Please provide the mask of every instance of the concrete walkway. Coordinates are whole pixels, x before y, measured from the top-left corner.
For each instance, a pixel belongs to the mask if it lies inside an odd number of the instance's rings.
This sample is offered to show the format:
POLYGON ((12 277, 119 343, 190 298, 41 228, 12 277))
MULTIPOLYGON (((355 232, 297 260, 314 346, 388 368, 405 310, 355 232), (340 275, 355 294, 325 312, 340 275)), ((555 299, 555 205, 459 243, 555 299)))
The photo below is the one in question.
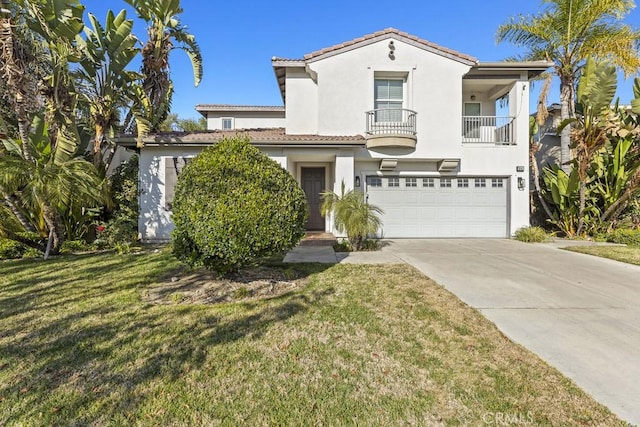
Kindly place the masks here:
POLYGON ((455 239, 447 240, 392 240, 378 252, 335 253, 331 247, 298 247, 286 255, 285 262, 359 263, 382 264, 405 262, 415 267, 479 311, 514 341, 526 347, 573 380, 583 389, 626 421, 640 426, 640 267, 558 249, 565 246, 593 244, 589 242, 559 241, 548 244, 526 244, 511 240, 455 239))
POLYGON ((331 246, 298 246, 288 253, 282 262, 289 263, 299 263, 312 262, 324 263, 367 264, 384 264, 403 263, 405 262, 392 253, 387 251, 357 252, 340 252, 336 253, 331 246))

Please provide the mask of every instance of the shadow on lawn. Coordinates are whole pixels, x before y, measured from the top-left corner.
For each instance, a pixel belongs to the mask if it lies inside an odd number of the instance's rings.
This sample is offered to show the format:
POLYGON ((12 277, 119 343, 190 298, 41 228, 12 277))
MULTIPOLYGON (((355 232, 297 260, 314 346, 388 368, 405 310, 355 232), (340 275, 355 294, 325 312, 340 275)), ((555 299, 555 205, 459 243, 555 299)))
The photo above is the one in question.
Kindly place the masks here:
MULTIPOLYGON (((0 424, 18 423, 38 417, 45 423, 78 423, 109 422, 113 417, 132 412, 149 397, 145 388, 156 379, 167 385, 207 362, 208 350, 243 340, 258 340, 275 324, 285 321, 318 305, 332 293, 333 289, 307 290, 247 304, 236 304, 233 311, 228 306, 195 306, 181 305, 159 306, 143 303, 138 296, 142 290, 177 264, 167 255, 116 256, 101 254, 57 259, 46 263, 35 261, 21 262, 30 271, 19 275, 14 283, 0 286, 0 374, 0 424)), ((312 275, 330 266, 303 266, 303 274, 312 275)), ((4 265, 14 271, 16 266, 4 265)))

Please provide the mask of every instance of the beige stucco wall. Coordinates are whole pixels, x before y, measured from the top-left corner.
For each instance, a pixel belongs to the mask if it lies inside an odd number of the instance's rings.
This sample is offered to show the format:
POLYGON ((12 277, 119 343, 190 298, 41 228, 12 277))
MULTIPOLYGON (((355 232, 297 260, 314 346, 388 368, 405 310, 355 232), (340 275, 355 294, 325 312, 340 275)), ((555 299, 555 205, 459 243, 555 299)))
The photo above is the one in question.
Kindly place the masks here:
POLYGON ((388 39, 308 64, 309 72, 299 70, 287 73, 287 132, 292 133, 312 133, 316 131, 315 124, 310 119, 315 113, 312 104, 317 102, 317 133, 324 135, 363 135, 366 127, 365 112, 374 109, 374 80, 376 76, 401 77, 406 81, 404 95, 405 107, 418 112, 417 119, 418 142, 415 151, 401 153, 371 152, 369 156, 381 158, 392 154, 402 158, 449 157, 460 157, 460 146, 462 95, 462 76, 470 69, 467 65, 395 40, 395 61, 389 58, 388 39), (312 76, 317 76, 317 84, 313 81, 312 76))
POLYGON ((285 121, 287 133, 294 135, 305 134, 319 134, 318 123, 319 106, 318 101, 318 86, 310 74, 306 70, 295 68, 289 68, 286 72, 286 119, 285 121))
POLYGON ((270 128, 281 128, 285 126, 285 115, 284 111, 234 111, 222 112, 217 111, 213 112, 207 112, 207 130, 218 130, 222 129, 222 118, 233 118, 233 129, 247 129, 270 128))

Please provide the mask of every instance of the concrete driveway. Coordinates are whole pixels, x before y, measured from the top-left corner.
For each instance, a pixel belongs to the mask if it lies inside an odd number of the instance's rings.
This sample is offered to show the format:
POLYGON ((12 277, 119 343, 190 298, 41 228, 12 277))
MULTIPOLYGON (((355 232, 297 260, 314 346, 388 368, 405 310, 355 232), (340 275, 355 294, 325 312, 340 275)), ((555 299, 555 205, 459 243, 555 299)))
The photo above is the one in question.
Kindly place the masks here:
POLYGON ((467 304, 479 310, 512 340, 525 346, 562 372, 597 400, 607 406, 621 418, 633 424, 640 424, 640 267, 562 250, 544 244, 527 244, 509 240, 399 240, 393 241, 382 250, 412 265, 456 295, 467 304))

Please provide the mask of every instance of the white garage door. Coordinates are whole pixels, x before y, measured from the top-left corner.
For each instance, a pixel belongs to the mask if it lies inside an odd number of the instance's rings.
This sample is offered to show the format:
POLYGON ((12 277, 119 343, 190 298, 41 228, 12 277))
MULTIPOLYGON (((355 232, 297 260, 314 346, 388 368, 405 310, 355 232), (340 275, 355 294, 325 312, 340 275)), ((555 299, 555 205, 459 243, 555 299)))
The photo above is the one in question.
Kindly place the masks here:
POLYGON ((369 203, 376 205, 384 210, 382 233, 385 238, 456 237, 507 237, 507 194, 508 182, 507 178, 493 177, 446 178, 402 177, 381 177, 369 176, 367 180, 367 193, 369 203))

